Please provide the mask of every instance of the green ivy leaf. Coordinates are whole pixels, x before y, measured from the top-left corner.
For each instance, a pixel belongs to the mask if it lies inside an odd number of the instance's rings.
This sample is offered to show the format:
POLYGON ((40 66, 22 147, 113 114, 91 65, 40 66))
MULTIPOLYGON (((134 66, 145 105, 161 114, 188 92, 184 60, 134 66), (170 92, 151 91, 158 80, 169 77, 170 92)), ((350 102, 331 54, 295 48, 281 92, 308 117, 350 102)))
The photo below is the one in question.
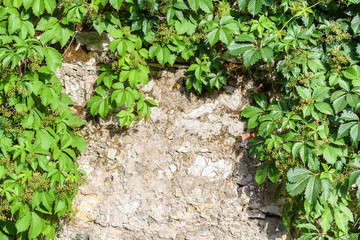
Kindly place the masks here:
POLYGON ((248 106, 250 107, 246 107, 241 113, 241 116, 246 118, 250 118, 258 114, 259 113, 263 112, 263 110, 257 107, 252 106, 248 106))
POLYGON ((328 146, 324 148, 323 152, 323 156, 327 163, 329 164, 333 164, 335 163, 338 156, 337 152, 335 148, 331 146, 328 146))
POLYGON ((348 230, 348 219, 338 210, 340 209, 335 208, 334 211, 334 216, 336 225, 340 228, 339 229, 343 231, 343 232, 347 232, 348 230))
POLYGON ((165 64, 168 60, 170 56, 170 52, 169 50, 166 46, 164 47, 158 47, 157 50, 156 56, 159 63, 164 66, 165 64))
POLYGON ((321 221, 320 224, 322 228, 325 233, 329 230, 333 221, 333 216, 331 212, 330 208, 326 207, 326 209, 323 213, 321 217, 321 221))
POLYGON ((345 71, 343 73, 346 78, 353 80, 355 80, 355 84, 353 85, 357 86, 360 86, 360 84, 358 84, 358 81, 360 81, 360 66, 356 65, 354 65, 352 66, 345 71))
POLYGON ((248 7, 248 11, 253 15, 255 15, 259 13, 261 9, 263 4, 263 0, 249 0, 248 7))
POLYGON ((109 0, 110 5, 116 9, 118 11, 120 8, 122 4, 123 0, 109 0))
POLYGON ((269 166, 268 171, 268 178, 274 183, 276 183, 279 179, 281 176, 279 169, 273 164, 269 166))
POLYGON ((208 40, 211 46, 212 46, 219 40, 220 36, 219 28, 218 30, 217 28, 213 30, 208 34, 207 38, 208 36, 208 40))
POLYGON ((313 92, 312 95, 312 99, 314 99, 316 101, 321 101, 329 91, 331 89, 327 87, 316 87, 313 92))
POLYGON ((351 127, 357 123, 353 122, 349 122, 347 123, 341 124, 338 130, 337 136, 337 140, 338 139, 342 138, 347 135, 351 127))
POLYGON ((264 110, 268 109, 267 108, 268 103, 267 98, 263 93, 257 93, 254 95, 254 99, 257 104, 264 110))
POLYGON ((29 227, 31 222, 32 216, 30 212, 28 212, 20 218, 16 223, 16 228, 18 232, 22 232, 26 231, 29 227))
POLYGON ((356 34, 360 33, 360 15, 358 14, 352 19, 351 23, 351 27, 353 30, 355 34, 356 34))
POLYGON ((38 17, 44 12, 45 5, 44 0, 34 0, 33 3, 32 10, 34 14, 38 17))
POLYGON ((267 163, 265 163, 261 165, 258 169, 256 173, 255 178, 256 182, 260 185, 261 184, 265 181, 268 174, 268 168, 269 164, 267 163))
POLYGON ((309 68, 315 73, 319 71, 318 70, 324 69, 324 68, 320 60, 318 59, 314 60, 308 60, 307 65, 308 63, 309 68))
POLYGON ((212 13, 213 11, 213 7, 212 0, 199 0, 199 6, 204 12, 208 13, 212 13))
POLYGON ((273 52, 272 48, 268 47, 263 47, 265 48, 261 48, 261 53, 262 57, 266 62, 270 62, 273 58, 273 52))
POLYGON ((51 47, 44 47, 43 50, 43 54, 44 52, 46 62, 48 67, 54 72, 58 69, 56 68, 61 68, 62 64, 62 58, 60 53, 55 49, 51 47))
POLYGON ((325 114, 332 115, 334 114, 332 109, 330 105, 328 103, 322 102, 316 102, 315 105, 316 109, 325 114))
POLYGON ((190 7, 193 11, 197 11, 199 8, 199 2, 202 0, 188 0, 189 5, 190 7))
POLYGON ((336 114, 343 110, 347 105, 346 95, 344 95, 340 97, 335 100, 334 100, 333 104, 333 108, 334 108, 336 114))
POLYGON ((44 0, 44 3, 46 11, 50 14, 52 14, 56 7, 56 0, 44 0))
POLYGON ((297 93, 298 93, 301 98, 306 99, 311 99, 311 93, 309 89, 304 87, 298 86, 296 86, 297 93))
POLYGON ((306 187, 310 177, 311 177, 311 173, 308 169, 296 167, 289 170, 287 175, 288 179, 291 183, 286 184, 286 188, 288 192, 291 196, 295 196, 303 192, 306 187))
POLYGON ((229 45, 232 40, 233 40, 232 33, 231 31, 224 27, 223 27, 219 29, 219 35, 220 41, 227 45, 229 45))
POLYGON ((11 14, 8 20, 8 30, 10 34, 12 34, 18 30, 20 26, 20 21, 19 17, 14 14, 11 14))
POLYGON ((247 67, 254 64, 256 62, 262 57, 261 52, 261 50, 254 48, 251 49, 247 51, 243 54, 244 62, 244 66, 247 67))
POLYGON ((254 46, 253 44, 249 43, 243 44, 239 44, 233 41, 229 44, 227 53, 231 55, 236 56, 242 54, 247 51, 253 48, 254 46))
POLYGON ((23 0, 23 5, 26 10, 30 8, 33 4, 33 0, 23 0))
POLYGON ((35 238, 40 235, 40 234, 42 231, 43 223, 42 225, 42 220, 38 214, 34 212, 31 212, 31 225, 29 231, 29 238, 31 239, 35 238))
POLYGON ((360 131, 359 124, 356 124, 352 126, 350 130, 350 135, 352 142, 356 145, 354 146, 358 146, 359 139, 360 133, 360 131))
POLYGON ((347 121, 359 121, 359 118, 357 114, 351 111, 344 111, 340 118, 347 121))

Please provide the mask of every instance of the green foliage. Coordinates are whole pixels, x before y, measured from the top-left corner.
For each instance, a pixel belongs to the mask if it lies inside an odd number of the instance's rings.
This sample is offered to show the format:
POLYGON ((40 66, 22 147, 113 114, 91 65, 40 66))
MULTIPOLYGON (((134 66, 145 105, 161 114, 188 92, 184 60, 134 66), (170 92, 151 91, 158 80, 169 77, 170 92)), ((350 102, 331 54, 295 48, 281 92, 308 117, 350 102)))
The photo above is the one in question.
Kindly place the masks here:
POLYGON ((61 92, 63 86, 48 67, 42 67, 38 70, 31 72, 26 70, 21 78, 16 70, 5 69, 0 82, 0 95, 2 100, 0 122, 0 164, 1 198, 2 208, 0 214, 1 234, 7 238, 30 239, 36 239, 41 235, 49 239, 54 238, 58 220, 71 210, 71 202, 85 173, 77 168, 76 157, 87 148, 84 139, 76 134, 75 130, 84 124, 80 118, 73 115, 69 107, 72 102, 67 95, 61 92))
MULTIPOLYGON (((243 24, 246 28, 239 26, 245 32, 236 37, 228 47, 228 53, 236 56, 242 54, 245 66, 253 64, 261 58, 266 61, 275 60, 278 73, 280 94, 274 100, 268 101, 264 94, 256 94, 254 98, 257 105, 245 108, 242 112, 241 116, 248 119, 248 127, 256 132, 257 136, 250 141, 252 145, 250 154, 262 162, 254 178, 260 185, 268 178, 273 182, 279 183, 279 191, 290 200, 283 209, 283 222, 288 229, 296 227, 295 235, 301 239, 357 239, 359 235, 358 220, 360 216, 356 206, 360 203, 359 143, 360 139, 359 110, 360 93, 359 88, 360 79, 359 54, 354 54, 359 41, 358 27, 359 13, 358 3, 339 4, 335 2, 316 2, 311 5, 306 2, 284 1, 281 5, 267 9, 263 6, 264 15, 260 16, 258 20, 251 20, 243 24), (348 11, 347 21, 342 14, 348 11), (260 52, 267 47, 266 53, 260 52)), ((251 2, 240 1, 240 8, 245 9, 251 2)))
POLYGON ((80 118, 73 116, 69 108, 72 103, 53 73, 61 64, 60 49, 72 41, 76 33, 84 28, 111 35, 113 39, 109 46, 115 61, 101 67, 94 94, 87 105, 91 114, 104 118, 116 115, 121 127, 150 117, 152 107, 158 106, 154 100, 145 98, 140 88, 148 83, 151 64, 163 67, 188 64, 186 86, 188 90, 194 89, 198 94, 220 88, 228 81, 224 65, 226 53, 242 59, 245 67, 257 64, 275 64, 279 82, 272 83, 279 89, 277 96, 269 99, 263 94, 254 94, 255 105, 245 108, 241 115, 248 120, 248 128, 258 134, 251 141, 250 155, 262 162, 254 178, 260 185, 268 179, 274 183, 279 183, 279 193, 289 200, 283 211, 283 222, 300 239, 355 239, 360 232, 358 204, 360 197, 360 155, 359 151, 360 129, 359 117, 360 83, 360 9, 358 0, 345 1, 249 0, 228 1, 218 0, 154 0, 92 0, 88 1, 48 0, 7 0, 0 3, 0 66, 3 72, 0 82, 0 172, 2 209, 0 213, 0 238, 35 239, 41 237, 53 238, 59 218, 71 210, 71 202, 83 173, 77 169, 76 157, 86 149, 86 142, 75 132, 83 124, 80 118))

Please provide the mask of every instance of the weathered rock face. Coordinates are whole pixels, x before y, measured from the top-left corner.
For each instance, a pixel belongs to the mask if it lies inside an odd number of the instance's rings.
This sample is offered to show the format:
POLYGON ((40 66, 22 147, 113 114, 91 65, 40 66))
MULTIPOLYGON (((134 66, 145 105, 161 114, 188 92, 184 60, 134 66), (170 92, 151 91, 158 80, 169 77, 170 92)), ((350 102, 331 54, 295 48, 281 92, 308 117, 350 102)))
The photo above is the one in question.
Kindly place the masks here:
POLYGON ((272 201, 272 186, 258 187, 253 178, 257 162, 248 159, 248 146, 245 133, 245 124, 239 120, 239 114, 244 107, 248 105, 256 86, 253 81, 245 81, 240 77, 233 77, 233 81, 220 92, 207 93, 200 96, 184 91, 184 69, 175 72, 161 71, 154 75, 143 91, 158 102, 159 108, 154 108, 150 120, 138 124, 128 129, 121 129, 115 119, 110 118, 105 121, 93 118, 82 108, 91 96, 93 85, 96 79, 96 68, 91 63, 65 64, 57 74, 63 82, 66 91, 78 106, 73 110, 89 122, 81 131, 88 144, 88 150, 78 159, 80 166, 88 173, 88 184, 81 187, 74 203, 74 221, 65 226, 59 239, 70 239, 75 238, 95 240, 125 239, 150 240, 170 239, 183 240, 227 240, 286 239, 286 232, 280 220, 280 207, 272 201))

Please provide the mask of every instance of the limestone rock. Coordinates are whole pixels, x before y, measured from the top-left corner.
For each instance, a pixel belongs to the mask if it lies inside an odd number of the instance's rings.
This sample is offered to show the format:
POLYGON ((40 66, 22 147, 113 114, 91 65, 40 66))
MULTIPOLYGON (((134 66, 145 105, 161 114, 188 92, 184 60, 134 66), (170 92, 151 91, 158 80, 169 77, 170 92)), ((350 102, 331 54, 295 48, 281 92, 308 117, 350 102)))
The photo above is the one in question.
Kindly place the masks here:
MULTIPOLYGON (((110 119, 97 122, 88 117, 88 123, 81 131, 88 144, 87 150, 78 160, 80 167, 88 173, 88 184, 80 187, 78 195, 74 201, 75 223, 65 224, 60 240, 66 240, 77 238, 95 240, 227 240, 243 239, 260 240, 282 238, 286 231, 277 215, 280 208, 272 200, 272 188, 264 189, 253 180, 255 162, 248 158, 248 146, 239 141, 245 130, 245 124, 238 120, 240 111, 249 103, 256 86, 252 82, 228 85, 224 91, 216 91, 199 96, 185 91, 182 85, 185 69, 173 72, 162 71, 150 80, 144 92, 145 96, 154 98, 158 102, 159 108, 153 108, 151 117, 147 122, 143 121, 127 130, 120 128, 117 122, 110 119)), ((78 106, 84 107, 92 95, 98 69, 93 65, 79 64, 65 64, 56 73, 64 85, 64 89, 78 106)))
POLYGON ((105 33, 102 33, 101 36, 96 32, 77 32, 76 37, 75 35, 76 41, 76 42, 87 47, 89 49, 87 50, 92 50, 100 52, 108 51, 109 49, 109 45, 111 41, 109 35, 105 33))

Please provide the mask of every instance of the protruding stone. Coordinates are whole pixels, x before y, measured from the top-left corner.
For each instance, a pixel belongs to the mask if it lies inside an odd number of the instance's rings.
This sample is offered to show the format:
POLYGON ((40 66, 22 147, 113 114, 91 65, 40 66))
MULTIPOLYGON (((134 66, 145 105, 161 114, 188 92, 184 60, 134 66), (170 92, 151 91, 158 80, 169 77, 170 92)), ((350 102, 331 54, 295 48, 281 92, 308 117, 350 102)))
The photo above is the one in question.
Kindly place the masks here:
POLYGON ((177 168, 176 165, 172 164, 169 166, 169 167, 172 173, 173 171, 173 173, 176 172, 177 168))
POLYGON ((76 36, 75 37, 77 42, 85 46, 90 50, 98 51, 99 52, 108 51, 109 49, 109 45, 111 41, 109 35, 104 33, 103 32, 101 36, 95 31, 93 32, 77 32, 76 36))
POLYGON ((107 153, 107 157, 111 159, 115 159, 117 155, 117 150, 112 148, 109 148, 107 153))
POLYGON ((95 220, 96 219, 96 215, 93 214, 94 209, 103 199, 103 197, 104 196, 92 194, 94 195, 85 196, 87 197, 83 198, 79 206, 75 207, 76 208, 75 212, 76 212, 75 218, 80 220, 84 222, 91 222, 95 220))
POLYGON ((258 210, 254 209, 255 210, 249 210, 249 209, 246 211, 249 217, 249 218, 258 219, 265 219, 266 215, 265 217, 265 214, 258 210))

